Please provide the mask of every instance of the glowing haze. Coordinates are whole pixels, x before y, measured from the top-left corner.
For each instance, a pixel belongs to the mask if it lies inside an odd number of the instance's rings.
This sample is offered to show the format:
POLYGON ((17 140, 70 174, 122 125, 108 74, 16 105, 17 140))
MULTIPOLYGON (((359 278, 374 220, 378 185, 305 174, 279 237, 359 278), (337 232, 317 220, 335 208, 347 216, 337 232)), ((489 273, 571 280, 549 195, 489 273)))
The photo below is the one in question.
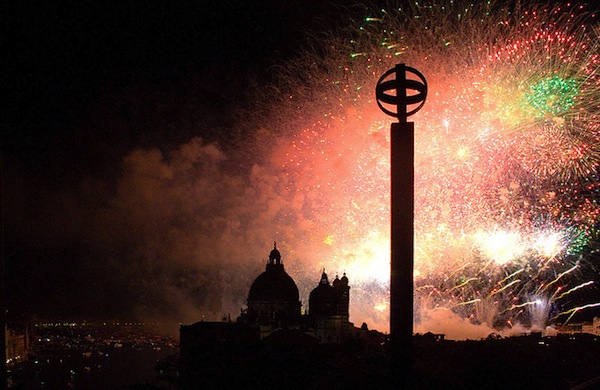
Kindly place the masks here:
POLYGON ((303 215, 317 225, 309 240, 326 244, 324 267, 347 272, 354 282, 352 315, 355 322, 367 317, 385 331, 389 253, 389 119, 382 116, 373 100, 373 87, 379 76, 401 61, 424 72, 431 90, 425 108, 416 115, 415 266, 417 328, 424 331, 437 310, 449 310, 474 324, 508 328, 518 323, 544 328, 548 315, 556 316, 567 309, 565 291, 586 280, 580 270, 585 248, 596 233, 598 184, 600 97, 599 50, 595 15, 583 6, 509 8, 493 3, 474 5, 435 2, 431 5, 377 10, 344 33, 324 40, 318 54, 305 56, 289 74, 290 83, 282 121, 295 128, 273 161, 290 181, 289 189, 311 200, 303 215))
POLYGON ((374 102, 374 86, 380 75, 400 61, 423 72, 429 84, 429 97, 423 109, 411 119, 415 122, 415 287, 416 331, 446 332, 451 338, 484 337, 495 329, 545 328, 548 319, 567 318, 578 308, 569 301, 570 292, 592 287, 584 272, 597 235, 600 147, 600 66, 597 17, 587 6, 507 7, 493 2, 480 5, 434 2, 430 5, 370 10, 363 20, 352 21, 345 30, 314 39, 314 49, 307 49, 294 63, 281 65, 278 84, 256 90, 256 105, 239 125, 248 136, 237 153, 196 139, 165 157, 156 151, 137 150, 126 157, 126 171, 112 206, 114 220, 121 218, 124 210, 141 210, 140 215, 129 215, 131 224, 155 215, 135 251, 154 267, 166 267, 158 259, 178 268, 159 282, 170 290, 170 302, 180 308, 177 314, 189 321, 228 312, 235 316, 244 305, 250 282, 262 271, 273 240, 277 240, 287 272, 297 281, 306 308, 308 292, 317 285, 322 267, 332 278, 345 272, 351 282, 351 321, 383 331, 389 330, 389 121, 374 102))

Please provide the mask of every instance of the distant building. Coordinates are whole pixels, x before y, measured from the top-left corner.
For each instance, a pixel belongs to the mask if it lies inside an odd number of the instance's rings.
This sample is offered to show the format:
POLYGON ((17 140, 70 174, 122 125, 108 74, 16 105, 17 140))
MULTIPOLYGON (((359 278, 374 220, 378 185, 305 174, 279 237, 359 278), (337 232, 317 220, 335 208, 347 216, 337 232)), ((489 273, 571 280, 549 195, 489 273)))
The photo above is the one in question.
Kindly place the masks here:
POLYGON ((352 325, 349 321, 349 294, 350 288, 348 279, 345 273, 340 280, 337 276, 331 285, 324 269, 320 281, 310 294, 308 314, 301 315, 301 305, 297 286, 293 279, 286 273, 281 259, 281 255, 274 243, 274 248, 270 253, 265 271, 256 278, 250 289, 247 302, 248 308, 242 312, 238 322, 256 326, 260 329, 260 339, 264 338, 279 330, 286 329, 294 329, 299 330, 315 338, 322 343, 341 343, 349 335, 352 325))
POLYGON ((600 336, 600 318, 595 316, 591 322, 584 322, 582 325, 582 333, 586 333, 591 334, 598 336, 600 336))
POLYGON ((6 363, 10 365, 27 360, 30 347, 30 334, 28 324, 24 324, 13 322, 6 324, 5 331, 5 339, 6 363))
POLYGON ((345 274, 340 278, 336 277, 331 285, 324 269, 317 285, 310 294, 308 313, 302 314, 298 288, 292 277, 286 273, 280 254, 275 244, 269 255, 265 271, 256 277, 249 290, 247 302, 247 309, 243 309, 235 322, 225 318, 223 322, 202 322, 180 327, 180 373, 183 388, 193 388, 200 384, 217 383, 229 372, 227 367, 236 367, 239 378, 245 375, 256 376, 268 361, 274 364, 283 364, 288 373, 298 369, 295 363, 286 364, 295 359, 311 360, 313 351, 321 344, 342 345, 349 342, 364 345, 365 351, 369 350, 369 344, 381 344, 376 331, 369 331, 367 327, 355 328, 349 320, 350 287, 348 278, 345 274), (240 366, 249 372, 242 375, 240 366))
POLYGON ((301 305, 297 286, 293 279, 285 272, 281 259, 281 255, 275 245, 269 256, 265 271, 256 278, 250 289, 247 302, 248 308, 242 319, 245 323, 256 325, 260 328, 261 339, 278 329, 291 328, 298 328, 300 324, 301 305))
POLYGON ((600 336, 600 317, 594 317, 592 321, 590 321, 579 323, 559 324, 555 325, 559 334, 590 334, 600 336))
POLYGON ((349 290, 348 279, 345 274, 341 279, 335 278, 333 285, 329 284, 328 277, 324 270, 323 271, 320 282, 316 288, 311 291, 309 298, 309 318, 313 334, 320 342, 333 343, 340 343, 347 338, 349 332, 352 325, 349 321, 349 290))

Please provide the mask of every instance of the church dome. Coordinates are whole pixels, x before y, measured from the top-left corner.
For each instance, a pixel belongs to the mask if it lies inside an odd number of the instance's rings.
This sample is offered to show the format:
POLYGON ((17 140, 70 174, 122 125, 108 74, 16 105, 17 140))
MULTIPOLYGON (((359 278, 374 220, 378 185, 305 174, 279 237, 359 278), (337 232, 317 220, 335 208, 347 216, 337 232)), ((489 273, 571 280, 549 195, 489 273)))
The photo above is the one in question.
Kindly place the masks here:
POLYGON ((285 271, 282 264, 273 264, 269 263, 265 271, 256 278, 251 287, 249 292, 248 301, 278 301, 299 302, 299 291, 294 281, 285 271))
POLYGON ((309 309, 310 315, 336 315, 338 307, 338 296, 336 290, 329 284, 327 274, 323 272, 319 285, 314 289, 312 291, 309 296, 309 309))
POLYGON ((250 323, 274 327, 296 326, 299 322, 301 304, 299 300, 299 291, 294 281, 285 271, 282 263, 280 254, 275 245, 270 254, 266 270, 255 279, 250 289, 248 297, 248 307, 247 318, 250 323))
POLYGON ((340 281, 341 281, 341 286, 348 286, 349 281, 348 276, 347 278, 345 271, 343 275, 343 276, 340 281))

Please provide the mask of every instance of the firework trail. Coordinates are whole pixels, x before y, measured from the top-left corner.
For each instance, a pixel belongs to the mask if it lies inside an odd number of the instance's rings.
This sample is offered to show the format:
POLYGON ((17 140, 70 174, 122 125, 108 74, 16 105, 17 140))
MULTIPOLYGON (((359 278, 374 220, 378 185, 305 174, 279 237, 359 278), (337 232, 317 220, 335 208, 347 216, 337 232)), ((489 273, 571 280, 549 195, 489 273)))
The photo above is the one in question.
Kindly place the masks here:
MULTIPOLYGON (((600 148, 600 52, 596 15, 587 6, 519 6, 490 2, 479 5, 456 2, 434 2, 398 8, 370 10, 365 18, 346 30, 325 37, 282 71, 276 92, 282 99, 269 114, 269 131, 277 142, 267 159, 283 175, 282 188, 301 204, 301 222, 310 228, 298 248, 310 248, 318 253, 311 260, 331 269, 346 271, 353 281, 351 318, 356 321, 368 320, 382 330, 387 330, 389 259, 389 120, 380 113, 374 100, 374 85, 383 72, 401 62, 420 70, 427 78, 430 92, 424 108, 415 116, 415 298, 417 323, 423 322, 436 311, 450 311, 473 324, 501 327, 517 323, 545 327, 546 321, 570 313, 568 290, 592 287, 582 270, 597 232, 600 148)), ((289 216, 296 223, 300 216, 289 216)))

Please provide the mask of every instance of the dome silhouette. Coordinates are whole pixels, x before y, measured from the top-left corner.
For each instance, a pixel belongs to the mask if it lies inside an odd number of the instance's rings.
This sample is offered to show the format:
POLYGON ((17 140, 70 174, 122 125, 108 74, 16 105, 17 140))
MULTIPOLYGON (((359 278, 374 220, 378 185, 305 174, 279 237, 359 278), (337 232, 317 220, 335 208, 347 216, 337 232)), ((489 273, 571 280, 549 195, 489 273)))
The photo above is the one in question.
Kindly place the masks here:
POLYGON ((256 278, 250 288, 247 301, 248 305, 247 317, 250 322, 272 327, 272 328, 293 326, 298 324, 300 316, 300 308, 299 291, 295 282, 285 271, 284 266, 282 262, 280 253, 277 248, 275 243, 274 247, 269 256, 269 260, 266 266, 266 270, 256 278))
POLYGON ((288 301, 297 302, 299 299, 299 291, 295 282, 284 270, 283 265, 279 264, 279 268, 276 264, 268 264, 266 271, 258 276, 253 283, 250 289, 248 299, 254 301, 288 301))
POLYGON ((311 315, 336 315, 338 310, 338 295, 334 287, 329 284, 327 274, 323 271, 320 283, 316 288, 312 290, 309 296, 309 309, 311 315))

